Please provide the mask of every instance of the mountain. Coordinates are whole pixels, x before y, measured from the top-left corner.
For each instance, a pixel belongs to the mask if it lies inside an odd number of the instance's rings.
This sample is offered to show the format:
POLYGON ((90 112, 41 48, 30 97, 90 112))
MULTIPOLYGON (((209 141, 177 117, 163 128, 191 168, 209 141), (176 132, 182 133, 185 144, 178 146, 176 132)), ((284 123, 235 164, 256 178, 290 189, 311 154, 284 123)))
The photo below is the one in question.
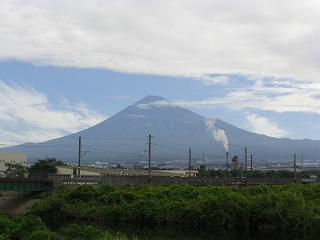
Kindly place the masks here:
POLYGON ((70 163, 76 163, 78 154, 78 136, 82 137, 82 163, 89 164, 98 162, 113 163, 144 164, 146 159, 147 135, 152 134, 152 158, 155 163, 167 163, 174 162, 182 165, 187 163, 188 149, 192 147, 192 155, 193 161, 201 161, 203 152, 205 152, 207 160, 223 162, 226 150, 230 151, 230 156, 236 155, 243 157, 244 153, 243 148, 248 146, 248 152, 253 154, 255 161, 274 161, 278 162, 291 159, 294 152, 304 155, 304 159, 313 160, 319 159, 320 153, 320 141, 314 140, 293 140, 286 138, 274 138, 249 132, 236 127, 218 119, 209 119, 174 104, 164 98, 156 96, 148 96, 129 106, 117 114, 98 124, 85 130, 60 138, 36 144, 28 143, 13 147, 1 149, 5 151, 22 152, 27 154, 29 162, 40 158, 49 157, 54 157, 70 163))

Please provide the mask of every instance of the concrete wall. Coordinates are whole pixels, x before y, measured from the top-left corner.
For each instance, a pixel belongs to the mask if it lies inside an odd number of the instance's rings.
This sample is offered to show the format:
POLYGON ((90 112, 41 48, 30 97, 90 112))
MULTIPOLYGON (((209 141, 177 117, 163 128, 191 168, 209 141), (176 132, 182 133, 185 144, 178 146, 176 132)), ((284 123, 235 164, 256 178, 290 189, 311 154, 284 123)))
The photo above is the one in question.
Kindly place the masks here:
POLYGON ((25 166, 26 166, 26 156, 25 154, 15 153, 4 152, 0 152, 0 175, 3 175, 4 171, 7 169, 6 164, 7 163, 15 164, 19 164, 25 166))
MULTIPOLYGON (((58 166, 57 168, 58 172, 56 173, 64 175, 68 174, 71 175, 73 174, 73 167, 67 166, 58 166)), ((101 174, 97 172, 85 170, 81 169, 81 175, 87 175, 100 176, 101 174)))

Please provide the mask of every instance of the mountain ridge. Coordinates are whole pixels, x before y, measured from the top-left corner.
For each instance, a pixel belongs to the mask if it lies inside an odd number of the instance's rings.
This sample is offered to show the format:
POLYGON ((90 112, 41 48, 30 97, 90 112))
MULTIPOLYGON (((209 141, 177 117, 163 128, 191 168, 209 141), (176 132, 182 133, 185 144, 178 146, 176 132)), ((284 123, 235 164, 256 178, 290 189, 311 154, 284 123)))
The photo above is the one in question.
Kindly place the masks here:
POLYGON ((187 161, 187 148, 192 148, 194 161, 199 161, 203 151, 210 161, 223 160, 226 151, 233 155, 243 156, 243 149, 246 145, 257 161, 282 161, 291 160, 293 152, 303 153, 306 159, 317 160, 320 155, 320 140, 296 140, 285 138, 275 138, 260 134, 252 133, 232 125, 217 118, 212 119, 204 117, 185 108, 175 105, 163 97, 148 95, 109 118, 89 128, 63 137, 39 143, 1 149, 8 151, 25 151, 30 161, 46 157, 55 157, 70 163, 76 162, 77 154, 77 137, 82 136, 83 150, 87 153, 83 160, 89 164, 98 162, 119 163, 135 163, 145 161, 146 157, 144 152, 146 136, 150 134, 155 135, 154 158, 156 163, 187 161))

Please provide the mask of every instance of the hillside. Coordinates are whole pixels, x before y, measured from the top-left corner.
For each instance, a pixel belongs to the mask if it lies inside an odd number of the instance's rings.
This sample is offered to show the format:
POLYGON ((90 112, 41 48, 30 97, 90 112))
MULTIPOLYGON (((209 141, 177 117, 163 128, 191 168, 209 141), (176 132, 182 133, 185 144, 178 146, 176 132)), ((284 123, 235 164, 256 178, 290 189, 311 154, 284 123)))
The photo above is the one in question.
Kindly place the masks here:
POLYGON ((19 146, 2 149, 6 151, 26 152, 30 161, 46 157, 54 157, 75 164, 77 157, 78 137, 82 136, 83 163, 89 164, 97 162, 144 164, 146 157, 145 151, 148 133, 153 135, 153 160, 157 163, 171 162, 186 164, 188 147, 192 148, 193 162, 202 160, 202 152, 206 152, 206 159, 210 161, 223 161, 227 147, 231 155, 244 156, 243 150, 244 146, 248 147, 249 153, 253 153, 256 161, 282 161, 290 159, 294 152, 304 154, 305 159, 314 160, 319 159, 320 153, 320 141, 310 140, 293 140, 285 138, 274 138, 249 132, 229 124, 219 119, 208 119, 182 107, 174 105, 169 101, 161 97, 153 96, 148 96, 144 98, 104 121, 94 126, 82 131, 60 138, 37 144, 27 143, 19 146))

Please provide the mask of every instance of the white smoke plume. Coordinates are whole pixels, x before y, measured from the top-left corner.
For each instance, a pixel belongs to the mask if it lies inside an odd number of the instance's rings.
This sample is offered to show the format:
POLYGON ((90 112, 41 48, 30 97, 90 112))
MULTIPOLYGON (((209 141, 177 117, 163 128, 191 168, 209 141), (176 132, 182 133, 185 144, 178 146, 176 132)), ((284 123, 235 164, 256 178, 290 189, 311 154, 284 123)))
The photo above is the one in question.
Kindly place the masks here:
POLYGON ((228 152, 228 147, 229 143, 228 138, 224 130, 220 129, 218 129, 215 125, 215 119, 207 119, 206 122, 207 127, 207 131, 210 132, 215 140, 222 143, 224 147, 226 152, 228 152))

